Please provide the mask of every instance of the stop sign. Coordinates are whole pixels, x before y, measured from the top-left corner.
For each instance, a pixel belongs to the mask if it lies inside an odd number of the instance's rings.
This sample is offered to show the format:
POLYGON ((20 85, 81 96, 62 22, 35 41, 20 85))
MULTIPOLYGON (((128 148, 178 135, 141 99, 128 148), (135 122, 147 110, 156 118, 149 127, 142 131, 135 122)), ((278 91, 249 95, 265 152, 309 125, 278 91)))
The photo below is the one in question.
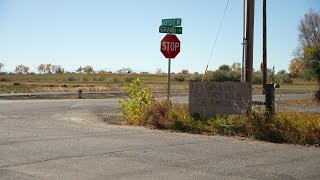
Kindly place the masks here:
POLYGON ((163 54, 166 58, 175 58, 180 51, 180 42, 176 35, 171 34, 167 34, 161 41, 161 47, 160 49, 163 54))

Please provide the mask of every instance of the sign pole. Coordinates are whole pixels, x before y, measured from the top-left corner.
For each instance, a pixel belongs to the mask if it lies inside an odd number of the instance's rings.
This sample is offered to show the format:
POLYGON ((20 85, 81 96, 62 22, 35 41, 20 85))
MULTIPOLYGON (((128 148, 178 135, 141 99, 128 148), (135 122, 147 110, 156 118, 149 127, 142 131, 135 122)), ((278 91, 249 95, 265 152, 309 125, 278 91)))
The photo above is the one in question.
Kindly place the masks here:
POLYGON ((170 98, 170 81, 171 67, 171 58, 169 58, 168 61, 168 80, 167 95, 167 99, 169 102, 170 98))

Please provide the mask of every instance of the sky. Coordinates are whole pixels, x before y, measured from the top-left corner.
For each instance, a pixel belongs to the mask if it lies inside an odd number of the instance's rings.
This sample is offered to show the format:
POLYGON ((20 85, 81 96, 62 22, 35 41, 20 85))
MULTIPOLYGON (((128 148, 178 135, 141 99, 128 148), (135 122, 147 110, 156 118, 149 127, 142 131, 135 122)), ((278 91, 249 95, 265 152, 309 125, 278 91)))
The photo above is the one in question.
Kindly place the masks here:
MULTIPOLYGON (((177 57, 171 61, 171 70, 178 73, 183 69, 188 69, 191 73, 196 72, 203 73, 209 61, 209 70, 217 69, 222 64, 230 65, 234 62, 242 62, 243 16, 243 0, 230 0, 220 32, 211 59, 210 55, 226 5, 228 0, 163 0, 159 1, 151 0, 0 0, 0 60, 4 65, 4 71, 13 72, 17 65, 22 64, 29 66, 31 71, 37 72, 37 66, 42 63, 60 65, 68 71, 74 71, 80 66, 92 65, 95 70, 106 70, 114 72, 124 67, 132 68, 136 72, 148 72, 153 73, 159 68, 167 72, 168 62, 160 51, 160 41, 166 35, 158 32, 162 19, 175 18, 182 18, 183 34, 177 35, 181 42, 181 50, 177 57)), ((320 12, 320 0, 267 0, 267 38, 268 68, 275 66, 276 71, 287 70, 294 50, 298 45, 298 24, 305 14, 311 9, 320 12)), ((254 68, 259 70, 262 59, 262 0, 255 0, 254 68)))

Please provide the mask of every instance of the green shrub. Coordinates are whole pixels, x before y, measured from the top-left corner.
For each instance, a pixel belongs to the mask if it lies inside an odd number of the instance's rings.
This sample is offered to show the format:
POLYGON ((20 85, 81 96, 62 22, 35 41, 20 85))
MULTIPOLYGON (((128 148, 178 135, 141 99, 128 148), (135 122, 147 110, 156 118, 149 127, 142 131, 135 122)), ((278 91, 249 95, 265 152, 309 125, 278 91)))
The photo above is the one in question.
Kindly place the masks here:
POLYGON ((71 76, 66 79, 69 81, 76 81, 76 78, 73 76, 71 76))
POLYGON ((103 76, 99 76, 98 80, 101 81, 105 81, 105 78, 103 76))
POLYGON ((132 82, 134 78, 130 76, 126 76, 124 79, 124 82, 129 83, 131 83, 132 82))
POLYGON ((286 73, 287 74, 279 74, 275 75, 275 82, 281 84, 285 84, 283 83, 288 84, 292 84, 293 82, 293 81, 290 76, 290 75, 286 73))
POLYGON ((124 119, 126 123, 133 124, 141 124, 138 118, 141 112, 145 107, 154 103, 154 98, 150 87, 141 88, 142 83, 139 79, 135 79, 132 84, 125 84, 124 86, 127 91, 128 91, 129 95, 129 99, 120 100, 119 102, 121 106, 123 109, 122 113, 126 116, 125 117, 124 119))
POLYGON ((185 76, 181 74, 173 76, 172 80, 173 79, 175 81, 182 82, 186 80, 185 76))
POLYGON ((5 82, 11 81, 9 78, 3 77, 1 79, 0 77, 0 81, 5 82))
POLYGON ((258 72, 254 72, 253 75, 253 76, 252 79, 253 77, 252 82, 254 84, 262 84, 263 79, 262 74, 259 70, 258 72))
POLYGON ((89 81, 89 78, 87 76, 83 76, 82 80, 85 81, 89 81))
POLYGON ((99 77, 95 77, 94 76, 93 81, 105 81, 105 78, 101 76, 97 76, 99 77))
POLYGON ((111 80, 111 82, 118 83, 120 82, 120 79, 117 77, 113 77, 111 80))
POLYGON ((198 73, 194 73, 191 78, 191 81, 197 82, 201 82, 202 80, 202 76, 198 73))

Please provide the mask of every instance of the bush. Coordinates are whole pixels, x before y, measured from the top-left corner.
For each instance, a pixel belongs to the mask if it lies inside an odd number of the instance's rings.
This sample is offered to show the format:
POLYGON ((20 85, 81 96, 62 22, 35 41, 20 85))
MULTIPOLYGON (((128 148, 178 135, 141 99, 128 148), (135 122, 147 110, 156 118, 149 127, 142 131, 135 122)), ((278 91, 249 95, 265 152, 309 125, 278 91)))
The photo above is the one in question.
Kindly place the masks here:
POLYGON ((318 114, 294 113, 296 112, 277 113, 274 117, 270 117, 267 112, 254 112, 254 111, 247 115, 237 116, 223 116, 219 115, 207 116, 202 116, 198 114, 190 114, 187 105, 181 105, 174 107, 167 101, 161 101, 147 106, 137 116, 135 124, 140 125, 150 125, 156 128, 193 133, 219 134, 244 136, 266 141, 278 143, 310 144, 320 145, 320 115, 318 114))
POLYGON ((87 76, 83 76, 82 80, 85 81, 89 81, 89 78, 87 76))
POLYGON ((76 81, 76 78, 73 76, 71 76, 66 79, 69 81, 76 81))
POLYGON ((127 76, 124 78, 124 82, 129 83, 131 83, 132 82, 134 78, 129 76, 127 76))
POLYGON ((198 73, 194 73, 191 78, 191 81, 197 82, 201 82, 202 80, 202 76, 198 73))
POLYGON ((126 123, 133 124, 141 124, 138 118, 141 112, 145 107, 154 103, 154 98, 150 87, 141 88, 142 83, 139 79, 135 79, 132 84, 125 84, 124 86, 127 91, 128 91, 129 95, 129 99, 120 100, 119 102, 121 106, 123 109, 122 113, 125 115, 124 120, 126 123))
POLYGON ((241 78, 241 72, 232 71, 228 71, 220 69, 219 69, 215 71, 208 71, 205 77, 206 81, 217 82, 224 82, 226 81, 239 82, 241 78))
POLYGON ((262 74, 259 70, 258 72, 254 72, 253 74, 253 78, 252 83, 255 84, 262 84, 263 79, 262 74))
POLYGON ((5 82, 11 81, 9 78, 3 77, 1 79, 0 77, 0 81, 5 82))
POLYGON ((97 76, 99 77, 95 77, 94 76, 93 81, 105 81, 105 78, 101 76, 97 76))
POLYGON ((120 82, 120 79, 117 77, 113 77, 111 80, 111 82, 118 83, 120 82))
POLYGON ((154 103, 148 106, 144 109, 141 112, 138 119, 139 120, 139 124, 146 125, 150 125, 156 127, 154 128, 163 129, 167 129, 168 126, 170 121, 169 122, 169 117, 171 110, 171 106, 170 102, 166 101, 159 101, 161 102, 154 103))
POLYGON ((186 77, 185 79, 185 76, 181 75, 175 75, 172 79, 175 81, 181 82, 185 81, 186 77))
POLYGON ((293 82, 293 81, 290 77, 290 75, 286 73, 286 74, 275 75, 275 82, 280 84, 284 84, 284 83, 288 84, 292 84, 293 82))

